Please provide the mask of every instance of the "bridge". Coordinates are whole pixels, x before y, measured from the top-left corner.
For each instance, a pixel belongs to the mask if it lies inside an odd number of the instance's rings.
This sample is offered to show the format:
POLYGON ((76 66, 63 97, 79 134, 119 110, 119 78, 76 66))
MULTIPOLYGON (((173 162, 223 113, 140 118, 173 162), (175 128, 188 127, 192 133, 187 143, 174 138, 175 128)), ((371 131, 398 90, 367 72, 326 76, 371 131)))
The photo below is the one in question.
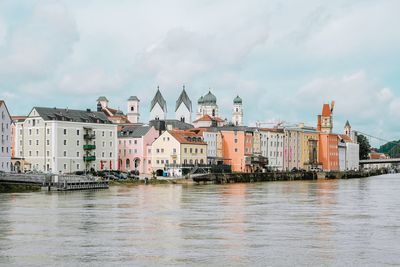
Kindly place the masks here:
POLYGON ((373 159, 361 160, 359 161, 360 165, 373 164, 377 164, 394 163, 400 163, 400 158, 390 158, 386 159, 373 159))
POLYGON ((105 189, 109 188, 108 181, 100 180, 98 178, 89 176, 69 175, 47 174, 18 174, 4 173, 0 175, 0 184, 30 185, 39 186, 46 190, 51 191, 63 191, 76 190, 99 189, 105 189))

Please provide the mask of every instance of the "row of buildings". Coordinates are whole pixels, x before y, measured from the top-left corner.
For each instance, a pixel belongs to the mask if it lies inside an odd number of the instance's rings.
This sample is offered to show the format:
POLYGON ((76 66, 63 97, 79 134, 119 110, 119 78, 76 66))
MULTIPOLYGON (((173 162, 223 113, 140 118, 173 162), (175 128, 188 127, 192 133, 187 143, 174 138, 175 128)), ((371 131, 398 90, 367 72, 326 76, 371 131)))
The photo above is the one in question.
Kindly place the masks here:
POLYGON ((238 96, 233 99, 231 120, 220 118, 216 97, 210 91, 199 99, 194 121, 192 117, 192 103, 184 87, 175 104, 175 118, 168 119, 166 102, 158 87, 150 106, 150 121, 143 124, 140 119, 140 99, 136 96, 131 96, 127 102, 127 113, 109 106, 109 101, 103 96, 98 98, 96 110, 76 110, 42 107, 34 107, 27 116, 10 116, 4 101, 0 101, 2 144, 0 170, 9 171, 40 171, 56 173, 69 173, 80 171, 118 169, 124 171, 138 171, 142 173, 153 173, 179 176, 188 168, 207 165, 229 165, 234 172, 247 172, 262 171, 266 169, 281 170, 304 169, 344 170, 357 169, 359 165, 358 156, 358 145, 350 124, 346 123, 343 134, 333 134, 333 105, 325 104, 317 120, 317 127, 309 127, 302 124, 284 127, 278 126, 272 128, 248 127, 243 124, 243 100, 238 96))

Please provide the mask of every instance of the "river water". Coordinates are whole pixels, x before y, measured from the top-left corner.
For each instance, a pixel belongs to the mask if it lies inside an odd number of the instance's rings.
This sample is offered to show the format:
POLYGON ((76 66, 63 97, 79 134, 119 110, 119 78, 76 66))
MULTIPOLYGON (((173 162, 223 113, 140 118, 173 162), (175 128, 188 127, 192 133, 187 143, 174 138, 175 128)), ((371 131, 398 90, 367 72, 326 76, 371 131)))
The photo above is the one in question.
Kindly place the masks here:
POLYGON ((386 175, 361 179, 341 180, 299 181, 217 185, 150 185, 113 187, 109 190, 89 192, 48 193, 44 192, 0 194, 0 266, 191 266, 389 266, 400 265, 400 175, 386 175))

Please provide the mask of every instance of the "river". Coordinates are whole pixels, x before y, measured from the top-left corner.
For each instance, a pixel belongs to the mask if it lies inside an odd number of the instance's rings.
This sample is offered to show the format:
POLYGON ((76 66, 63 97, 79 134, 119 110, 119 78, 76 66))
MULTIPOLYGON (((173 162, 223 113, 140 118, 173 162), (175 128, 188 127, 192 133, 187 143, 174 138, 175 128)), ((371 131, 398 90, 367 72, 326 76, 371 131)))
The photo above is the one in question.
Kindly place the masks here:
POLYGON ((11 193, 0 194, 0 266, 228 266, 387 266, 400 265, 400 175, 386 175, 361 179, 275 182, 240 184, 212 185, 158 185, 116 186, 104 191, 11 193))

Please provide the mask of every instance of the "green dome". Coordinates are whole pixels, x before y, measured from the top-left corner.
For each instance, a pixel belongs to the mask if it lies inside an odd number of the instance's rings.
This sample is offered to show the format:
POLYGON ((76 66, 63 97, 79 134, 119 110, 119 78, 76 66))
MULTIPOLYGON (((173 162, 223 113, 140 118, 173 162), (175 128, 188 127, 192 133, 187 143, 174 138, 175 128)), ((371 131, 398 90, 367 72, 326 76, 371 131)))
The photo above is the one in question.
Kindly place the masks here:
POLYGON ((217 100, 215 96, 216 95, 213 95, 210 91, 204 96, 203 101, 203 103, 206 104, 216 104, 217 100))
POLYGON ((201 96, 198 100, 198 104, 202 104, 203 102, 203 96, 201 96))
POLYGON ((238 96, 233 100, 234 104, 242 104, 242 99, 238 96))

